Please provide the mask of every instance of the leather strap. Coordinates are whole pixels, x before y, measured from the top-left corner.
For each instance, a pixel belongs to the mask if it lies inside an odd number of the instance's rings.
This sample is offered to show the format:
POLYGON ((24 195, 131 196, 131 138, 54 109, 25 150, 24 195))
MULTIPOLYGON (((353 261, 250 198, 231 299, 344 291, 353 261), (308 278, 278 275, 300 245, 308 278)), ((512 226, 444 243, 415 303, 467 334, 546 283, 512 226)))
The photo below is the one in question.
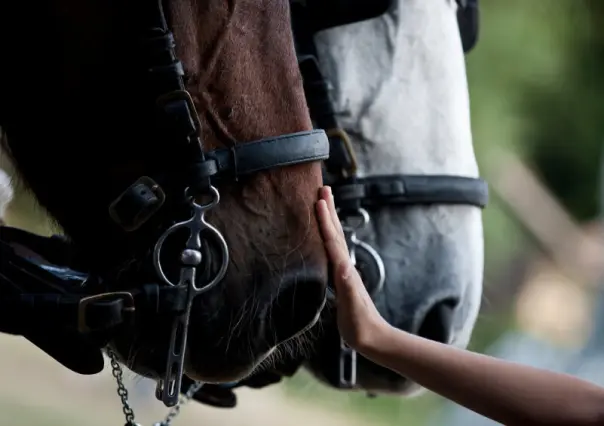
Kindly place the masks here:
POLYGON ((205 153, 206 160, 191 167, 206 175, 208 169, 207 162, 213 163, 211 178, 240 177, 262 171, 299 164, 317 161, 323 161, 329 158, 330 151, 329 140, 323 130, 313 130, 274 137, 237 145, 229 149, 219 149, 205 153))
POLYGON ((462 42, 462 46, 465 53, 470 52, 475 46, 478 40, 479 32, 479 9, 478 0, 456 0, 458 6, 457 15, 458 25, 462 42))
POLYGON ((374 0, 370 1, 364 0, 291 0, 292 9, 299 13, 304 13, 307 24, 313 32, 317 32, 326 29, 349 24, 374 18, 384 14, 391 6, 395 2, 392 0, 374 0), (298 7, 303 11, 297 11, 298 7))
POLYGON ((488 202, 488 184, 482 179, 451 175, 386 175, 359 178, 353 183, 333 186, 334 198, 337 206, 345 210, 352 204, 356 207, 357 203, 366 208, 376 208, 390 205, 449 204, 469 205, 484 208, 488 202))
POLYGON ((88 289, 85 284, 89 275, 71 269, 66 265, 53 265, 40 262, 17 254, 12 244, 19 244, 27 247, 34 252, 40 247, 51 244, 57 244, 58 239, 39 236, 14 228, 0 227, 0 332, 23 335, 42 330, 56 330, 93 336, 98 335, 102 336, 113 328, 130 323, 135 311, 153 315, 172 315, 183 311, 186 306, 186 290, 179 287, 163 286, 151 283, 127 292, 120 291, 96 294, 87 293, 88 289))

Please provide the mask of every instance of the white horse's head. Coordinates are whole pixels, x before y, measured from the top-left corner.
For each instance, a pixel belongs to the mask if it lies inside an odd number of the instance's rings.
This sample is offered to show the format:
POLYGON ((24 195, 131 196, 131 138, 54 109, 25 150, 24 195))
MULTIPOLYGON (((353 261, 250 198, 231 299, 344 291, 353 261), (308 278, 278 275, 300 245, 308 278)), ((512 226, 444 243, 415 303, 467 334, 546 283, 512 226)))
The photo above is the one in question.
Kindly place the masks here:
MULTIPOLYGON (((453 0, 398 0, 391 10, 379 18, 327 30, 317 35, 316 42, 322 70, 333 86, 332 95, 341 124, 351 135, 360 168, 359 176, 386 174, 444 174, 478 177, 478 169, 472 143, 468 90, 464 55, 457 20, 457 3, 453 0)), ((387 277, 382 293, 377 295, 375 301, 382 315, 392 324, 401 329, 460 347, 467 347, 478 314, 482 292, 483 264, 483 235, 481 211, 478 207, 436 205, 426 206, 387 207, 372 213, 370 230, 358 236, 376 248, 384 261, 387 277)), ((361 360, 358 371, 358 384, 367 390, 411 394, 417 387, 387 370, 361 360)), ((328 331, 316 357, 310 361, 310 369, 321 378, 334 382, 326 376, 334 374, 333 360, 338 358, 339 341, 328 331)))

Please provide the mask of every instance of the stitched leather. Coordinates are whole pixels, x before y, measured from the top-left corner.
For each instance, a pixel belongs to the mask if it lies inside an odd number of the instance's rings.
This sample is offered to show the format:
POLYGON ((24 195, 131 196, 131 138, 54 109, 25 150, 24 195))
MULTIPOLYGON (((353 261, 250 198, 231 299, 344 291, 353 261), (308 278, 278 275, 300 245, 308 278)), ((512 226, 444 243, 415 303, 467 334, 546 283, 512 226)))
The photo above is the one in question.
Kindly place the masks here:
POLYGON ((301 132, 274 137, 237 145, 230 149, 221 149, 205 153, 206 159, 213 159, 217 164, 217 177, 233 175, 242 176, 265 170, 309 162, 326 160, 329 156, 329 140, 323 130, 313 130, 311 131, 301 132))

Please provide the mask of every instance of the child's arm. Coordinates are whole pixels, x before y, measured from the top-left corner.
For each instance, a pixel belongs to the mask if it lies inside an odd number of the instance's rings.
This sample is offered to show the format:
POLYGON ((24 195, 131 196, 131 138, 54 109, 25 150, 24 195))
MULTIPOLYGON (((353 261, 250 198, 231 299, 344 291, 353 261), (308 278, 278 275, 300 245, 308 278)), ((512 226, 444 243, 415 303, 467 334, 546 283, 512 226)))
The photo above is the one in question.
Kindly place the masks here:
POLYGON ((604 389, 569 375, 560 374, 508 362, 448 346, 406 333, 389 326, 387 330, 383 330, 373 342, 359 343, 358 351, 375 362, 389 368, 432 391, 478 413, 508 426, 556 425, 573 426, 604 426, 604 389))
POLYGON ((537 425, 560 426, 604 426, 604 390, 577 378, 519 365, 476 354, 424 339, 393 328, 381 317, 366 290, 358 273, 350 261, 346 243, 330 191, 327 186, 321 192, 317 208, 318 217, 326 248, 331 262, 335 264, 334 273, 338 326, 341 335, 349 345, 373 361, 395 371, 420 385, 487 417, 510 426, 533 426, 537 425))

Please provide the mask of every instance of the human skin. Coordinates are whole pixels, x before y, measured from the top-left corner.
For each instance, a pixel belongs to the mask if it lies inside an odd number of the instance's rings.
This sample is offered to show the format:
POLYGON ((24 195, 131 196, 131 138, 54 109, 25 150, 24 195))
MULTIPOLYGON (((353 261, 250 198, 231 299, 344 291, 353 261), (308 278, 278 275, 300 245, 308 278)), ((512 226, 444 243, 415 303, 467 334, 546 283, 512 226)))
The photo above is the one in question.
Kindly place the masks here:
POLYGON ((341 336, 354 349, 372 361, 389 369, 450 400, 493 420, 509 426, 533 426, 540 425, 589 426, 604 425, 604 389, 569 375, 556 373, 505 361, 435 342, 404 332, 389 325, 379 314, 349 258, 347 246, 329 186, 320 190, 316 210, 325 246, 330 260, 335 265, 333 281, 336 289, 337 320, 341 336))

